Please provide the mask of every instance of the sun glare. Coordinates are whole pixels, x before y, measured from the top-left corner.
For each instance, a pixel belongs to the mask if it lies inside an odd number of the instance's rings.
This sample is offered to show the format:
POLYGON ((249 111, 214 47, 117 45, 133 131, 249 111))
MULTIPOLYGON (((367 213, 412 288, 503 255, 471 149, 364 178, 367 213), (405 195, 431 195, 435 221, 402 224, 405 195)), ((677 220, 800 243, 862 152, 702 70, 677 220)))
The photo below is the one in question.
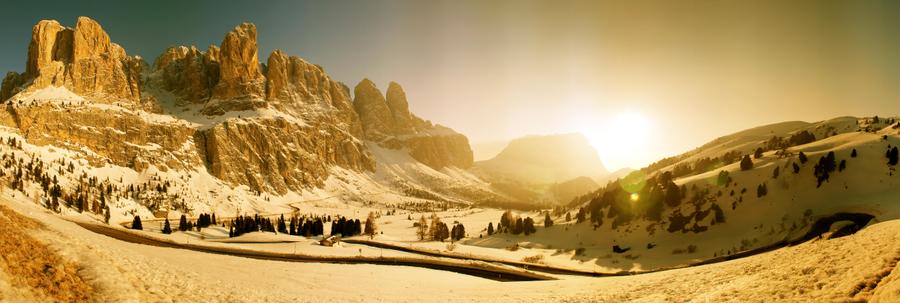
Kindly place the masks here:
POLYGON ((624 167, 637 168, 645 164, 643 162, 648 155, 648 149, 654 135, 655 123, 639 111, 625 110, 619 112, 604 119, 587 119, 580 126, 578 131, 584 134, 600 155, 605 165, 612 170, 624 167))

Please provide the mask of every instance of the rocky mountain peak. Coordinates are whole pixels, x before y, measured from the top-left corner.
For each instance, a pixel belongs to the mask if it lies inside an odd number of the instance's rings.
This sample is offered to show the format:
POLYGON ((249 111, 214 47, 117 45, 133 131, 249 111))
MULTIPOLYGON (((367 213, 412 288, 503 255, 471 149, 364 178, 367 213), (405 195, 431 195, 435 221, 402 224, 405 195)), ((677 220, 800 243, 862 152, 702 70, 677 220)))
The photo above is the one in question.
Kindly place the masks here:
POLYGON ((241 23, 226 35, 220 46, 221 51, 218 57, 220 74, 218 83, 213 91, 213 98, 222 100, 243 99, 256 100, 264 98, 264 78, 259 69, 256 26, 251 23, 241 23))
POLYGON ((413 123, 413 117, 409 110, 409 106, 406 95, 402 87, 398 83, 391 81, 386 92, 386 102, 392 113, 393 118, 398 132, 409 132, 413 130, 415 126, 413 123))
POLYGON ((466 137, 448 128, 440 126, 435 126, 417 117, 409 111, 407 97, 401 86, 394 81, 389 84, 386 97, 370 79, 363 79, 354 89, 354 107, 359 117, 366 139, 377 142, 383 146, 395 149, 407 148, 413 158, 435 169, 440 169, 447 166, 455 166, 465 168, 470 167, 473 163, 472 152, 466 137))
POLYGON ((371 80, 365 78, 355 86, 353 104, 356 111, 359 116, 365 136, 369 140, 381 141, 387 136, 395 133, 393 114, 386 101, 385 97, 371 80))
POLYGON ((98 101, 117 101, 122 99, 136 101, 140 99, 140 75, 142 64, 139 58, 127 56, 123 48, 110 41, 110 37, 97 22, 87 17, 79 17, 74 29, 64 27, 54 20, 42 20, 33 27, 31 40, 28 50, 28 57, 24 74, 11 73, 5 78, 1 97, 4 101, 20 91, 34 91, 50 86, 63 86, 80 95, 91 96, 98 101))

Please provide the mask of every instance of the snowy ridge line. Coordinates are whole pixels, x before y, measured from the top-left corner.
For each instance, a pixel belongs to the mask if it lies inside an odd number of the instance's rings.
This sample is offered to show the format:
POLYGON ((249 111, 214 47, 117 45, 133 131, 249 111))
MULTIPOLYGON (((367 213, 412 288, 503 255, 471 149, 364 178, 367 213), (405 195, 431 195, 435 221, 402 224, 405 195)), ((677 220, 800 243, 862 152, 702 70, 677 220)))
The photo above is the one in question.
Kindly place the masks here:
POLYGON ((69 220, 74 223, 89 231, 123 241, 139 244, 190 250, 208 253, 228 255, 265 260, 296 262, 309 262, 347 264, 367 264, 417 267, 455 272, 504 282, 515 281, 526 281, 557 280, 557 278, 525 270, 507 268, 489 263, 473 260, 469 262, 459 262, 455 259, 388 257, 366 257, 320 256, 269 252, 236 248, 225 248, 193 244, 187 244, 144 236, 126 229, 118 229, 101 225, 73 220, 69 220))

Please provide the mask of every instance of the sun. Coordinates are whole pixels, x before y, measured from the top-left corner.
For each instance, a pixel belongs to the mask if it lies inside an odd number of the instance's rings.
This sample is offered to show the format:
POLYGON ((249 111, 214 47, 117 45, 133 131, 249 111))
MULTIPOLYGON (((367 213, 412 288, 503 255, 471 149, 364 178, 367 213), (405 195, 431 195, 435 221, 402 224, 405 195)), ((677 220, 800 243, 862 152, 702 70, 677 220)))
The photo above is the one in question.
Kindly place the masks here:
POLYGON ((650 155, 650 150, 656 131, 656 126, 653 120, 641 112, 634 110, 622 110, 603 119, 599 117, 585 121, 579 127, 578 131, 584 134, 600 155, 605 165, 612 170, 625 167, 636 168, 643 166, 650 155))

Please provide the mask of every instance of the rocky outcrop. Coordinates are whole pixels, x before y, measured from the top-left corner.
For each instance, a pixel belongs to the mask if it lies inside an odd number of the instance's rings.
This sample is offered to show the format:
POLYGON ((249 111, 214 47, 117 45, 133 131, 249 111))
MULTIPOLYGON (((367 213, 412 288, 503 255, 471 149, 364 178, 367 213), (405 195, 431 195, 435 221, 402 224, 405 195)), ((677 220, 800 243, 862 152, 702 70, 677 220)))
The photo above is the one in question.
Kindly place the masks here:
POLYGON ((279 50, 271 53, 267 61, 266 76, 266 100, 269 105, 286 112, 300 113, 305 112, 310 108, 320 108, 333 109, 330 114, 346 126, 347 130, 355 136, 360 136, 362 132, 358 117, 351 104, 349 94, 344 85, 331 79, 320 66, 310 63, 296 56, 290 56, 279 50))
POLYGON ((409 111, 407 98, 401 86, 394 82, 390 82, 386 98, 378 89, 373 82, 364 78, 354 89, 354 106, 360 118, 365 138, 392 149, 408 148, 411 156, 417 160, 435 169, 439 169, 448 166, 467 168, 473 165, 473 156, 467 137, 443 126, 436 126, 415 116, 409 111))
POLYGON ((409 110, 409 106, 406 95, 401 86, 397 83, 392 81, 389 84, 386 94, 386 102, 391 112, 394 124, 395 131, 399 133, 408 133, 412 131, 417 127, 414 123, 414 118, 409 110))
POLYGON ((218 51, 218 47, 212 46, 205 53, 200 51, 195 47, 178 46, 169 48, 157 58, 154 66, 160 80, 162 88, 173 93, 186 103, 191 104, 203 104, 212 96, 212 88, 218 83, 219 75, 219 66, 216 55, 218 51))
POLYGON ((7 73, 0 85, 0 101, 4 101, 8 99, 18 92, 18 91, 23 84, 24 79, 23 75, 12 71, 7 73))
POLYGON ((216 58, 219 63, 219 80, 212 93, 213 99, 224 100, 244 99, 249 100, 262 100, 265 96, 265 79, 259 68, 256 25, 249 23, 241 23, 226 35, 221 44, 221 50, 216 58))
POLYGON ((365 137, 370 140, 381 141, 392 135, 396 135, 392 113, 387 104, 384 96, 371 80, 364 79, 354 87, 354 97, 353 102, 355 110, 359 116, 365 137))
POLYGON ((20 134, 31 144, 48 145, 84 153, 84 157, 93 165, 102 166, 108 163, 141 171, 149 162, 164 171, 169 169, 189 170, 203 163, 193 141, 196 130, 185 123, 158 123, 126 111, 114 111, 88 107, 73 107, 63 108, 53 104, 45 104, 26 106, 7 104, 4 111, 0 111, 0 124, 18 129, 20 134))
POLYGON ((111 42, 108 35, 97 22, 86 17, 79 17, 74 29, 64 27, 56 21, 48 20, 41 21, 33 27, 25 74, 18 76, 8 75, 2 90, 4 100, 23 90, 36 90, 50 86, 63 86, 80 95, 92 97, 98 101, 114 101, 127 100, 136 102, 140 100, 140 76, 142 65, 139 58, 127 56, 124 50, 118 45, 111 42), (20 87, 29 83, 28 87, 20 87), (17 81, 11 80, 19 77, 17 81))
POLYGON ((258 120, 248 123, 241 121, 226 121, 202 133, 208 166, 211 173, 218 178, 230 183, 247 185, 253 189, 284 194, 289 190, 321 185, 329 174, 328 169, 335 165, 357 170, 374 170, 374 162, 365 152, 364 145, 347 133, 330 125, 320 125, 313 127, 304 127, 277 119, 272 120, 258 120))
POLYGON ((467 137, 461 134, 456 133, 449 129, 445 129, 442 133, 412 136, 403 139, 405 147, 409 148, 411 156, 417 160, 433 168, 438 169, 448 166, 454 166, 462 168, 467 168, 473 166, 473 154, 467 137))

